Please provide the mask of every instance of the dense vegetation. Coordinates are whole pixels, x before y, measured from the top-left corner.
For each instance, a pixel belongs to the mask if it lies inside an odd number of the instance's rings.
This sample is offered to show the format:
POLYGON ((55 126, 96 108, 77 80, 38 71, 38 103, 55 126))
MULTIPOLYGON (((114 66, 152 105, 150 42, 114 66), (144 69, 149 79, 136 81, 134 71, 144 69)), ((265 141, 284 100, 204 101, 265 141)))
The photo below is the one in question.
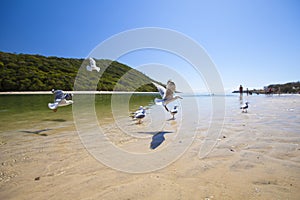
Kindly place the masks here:
POLYGON ((283 84, 272 84, 266 87, 267 88, 271 88, 274 92, 279 93, 300 93, 300 83, 299 81, 297 82, 291 82, 283 84))
MULTIPOLYGON (((281 84, 271 84, 267 86, 263 86, 265 87, 262 89, 257 89, 249 90, 250 93, 265 94, 271 94, 276 93, 278 94, 282 93, 289 94, 300 94, 300 83, 299 81, 297 82, 292 82, 281 84)), ((235 93, 239 93, 238 89, 232 92, 235 93)), ((247 93, 247 91, 245 90, 242 92, 247 93)))
POLYGON ((151 84, 151 79, 140 72, 116 61, 104 60, 96 60, 97 66, 102 69, 99 73, 95 71, 91 72, 84 69, 89 62, 83 59, 76 59, 53 57, 47 57, 39 55, 16 54, 0 52, 0 91, 48 91, 52 89, 73 90, 75 81, 76 81, 76 90, 89 90, 110 91, 114 90, 119 91, 156 91, 155 85, 151 84))

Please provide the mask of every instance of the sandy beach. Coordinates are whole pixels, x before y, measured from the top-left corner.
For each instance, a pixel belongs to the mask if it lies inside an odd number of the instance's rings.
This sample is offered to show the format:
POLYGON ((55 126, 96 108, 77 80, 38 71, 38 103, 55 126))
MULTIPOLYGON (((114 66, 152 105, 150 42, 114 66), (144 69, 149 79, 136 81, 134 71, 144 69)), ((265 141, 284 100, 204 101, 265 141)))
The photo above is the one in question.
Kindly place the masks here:
MULTIPOLYGON (((0 199, 107 199, 111 200, 160 199, 201 199, 205 200, 212 199, 285 199, 296 200, 300 198, 300 95, 276 95, 268 97, 262 96, 245 97, 250 103, 249 113, 241 113, 237 95, 226 100, 226 114, 223 128, 216 145, 210 153, 204 158, 199 158, 199 150, 205 138, 209 128, 208 120, 209 113, 200 112, 200 119, 198 123, 191 121, 189 126, 180 127, 180 121, 185 115, 178 115, 175 120, 165 120, 166 129, 174 132, 165 135, 165 141, 156 149, 149 149, 152 135, 136 138, 123 133, 118 124, 108 116, 102 117, 99 121, 109 140, 120 148, 129 151, 148 154, 157 153, 176 141, 176 130, 181 129, 189 138, 189 133, 196 129, 196 134, 191 145, 177 160, 160 169, 145 173, 128 173, 113 169, 100 162, 92 156, 82 143, 77 131, 72 115, 55 116, 51 113, 46 113, 40 121, 32 121, 26 125, 16 122, 1 128, 0 137, 0 199)), ((133 124, 130 118, 120 118, 123 127, 139 134, 149 124, 155 122, 149 117, 140 125, 133 124)), ((71 108, 67 108, 69 113, 71 113, 71 108)))

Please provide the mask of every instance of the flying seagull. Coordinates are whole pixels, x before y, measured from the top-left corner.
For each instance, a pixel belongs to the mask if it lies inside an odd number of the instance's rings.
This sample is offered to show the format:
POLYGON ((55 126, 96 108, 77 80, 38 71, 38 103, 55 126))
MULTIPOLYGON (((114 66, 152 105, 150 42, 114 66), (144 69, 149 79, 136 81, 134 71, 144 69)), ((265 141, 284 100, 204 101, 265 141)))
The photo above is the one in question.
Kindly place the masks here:
POLYGON ((170 80, 167 83, 167 84, 166 88, 156 83, 152 82, 157 88, 162 98, 162 99, 155 98, 154 102, 155 102, 156 105, 163 105, 168 112, 169 112, 169 110, 166 105, 174 101, 179 98, 181 99, 183 98, 179 96, 175 96, 174 98, 174 94, 176 90, 176 86, 174 82, 170 80))
POLYGON ((55 112, 57 111, 58 107, 66 106, 74 103, 72 102, 74 101, 70 100, 72 98, 72 94, 66 93, 68 94, 63 94, 65 93, 61 90, 56 90, 52 89, 52 93, 55 95, 54 99, 54 103, 48 103, 48 107, 54 111, 55 112))
POLYGON ((87 70, 90 71, 96 70, 98 73, 100 70, 100 68, 96 66, 96 62, 93 58, 89 58, 89 60, 90 64, 87 66, 86 67, 87 70))
POLYGON ((243 110, 241 111, 247 113, 248 106, 248 102, 246 100, 245 104, 244 104, 239 108, 243 110))

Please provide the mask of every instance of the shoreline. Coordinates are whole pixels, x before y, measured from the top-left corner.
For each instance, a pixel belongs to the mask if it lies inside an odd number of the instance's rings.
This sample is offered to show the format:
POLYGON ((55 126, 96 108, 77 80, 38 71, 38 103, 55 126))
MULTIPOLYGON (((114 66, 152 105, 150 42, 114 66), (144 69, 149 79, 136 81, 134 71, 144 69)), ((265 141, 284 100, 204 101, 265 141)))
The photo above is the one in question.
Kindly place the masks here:
MULTIPOLYGON (((64 91, 64 93, 79 94, 158 94, 158 92, 144 92, 126 91, 64 91)), ((4 95, 25 94, 52 94, 52 92, 50 91, 12 91, 8 92, 0 92, 0 95, 4 95)))
MULTIPOLYGON (((64 93, 79 94, 151 94, 155 95, 160 93, 158 92, 145 92, 127 91, 64 91, 64 93)), ((54 94, 50 91, 10 91, 8 92, 0 92, 0 96, 3 95, 33 95, 40 94, 44 95, 54 94)), ((287 96, 291 95, 300 96, 300 94, 294 94, 283 93, 279 94, 273 94, 268 96, 274 96, 272 95, 279 96, 287 96)), ((202 93, 191 93, 193 95, 201 95, 216 96, 220 96, 218 95, 213 95, 205 93, 201 94, 202 93)), ((224 96, 238 95, 239 94, 233 93, 225 93, 224 96)), ((260 96, 265 96, 265 94, 260 94, 262 95, 257 95, 260 96)), ((256 95, 248 95, 251 96, 258 96, 256 95)), ((188 95, 189 93, 183 93, 188 95)))

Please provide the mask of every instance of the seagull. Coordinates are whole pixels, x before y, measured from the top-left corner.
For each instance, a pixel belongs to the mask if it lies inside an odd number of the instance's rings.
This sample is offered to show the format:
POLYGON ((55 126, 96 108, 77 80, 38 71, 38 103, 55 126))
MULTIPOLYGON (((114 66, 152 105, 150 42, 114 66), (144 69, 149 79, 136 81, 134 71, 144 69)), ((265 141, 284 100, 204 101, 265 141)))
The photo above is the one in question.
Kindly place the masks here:
POLYGON ((99 72, 100 70, 100 68, 96 66, 96 62, 93 58, 89 58, 90 65, 86 66, 86 69, 89 71, 97 70, 95 71, 99 72))
POLYGON ((246 100, 245 104, 244 104, 239 108, 242 109, 243 114, 244 112, 247 113, 248 106, 248 102, 246 100))
POLYGON ((141 124, 142 120, 146 115, 146 114, 145 110, 143 106, 140 106, 139 110, 136 111, 133 116, 133 119, 138 119, 138 124, 141 124))
POLYGON ((183 98, 179 96, 175 96, 174 98, 174 93, 176 89, 175 83, 172 81, 170 79, 167 83, 167 84, 166 88, 156 83, 152 82, 157 88, 162 98, 162 99, 155 98, 154 102, 155 102, 156 105, 163 105, 165 109, 169 112, 169 110, 166 105, 169 103, 174 101, 179 98, 181 99, 183 98))
POLYGON ((140 106, 138 110, 134 112, 130 113, 130 117, 134 118, 135 115, 141 112, 143 112, 144 108, 143 106, 140 106))
POLYGON ((65 93, 61 90, 56 90, 52 89, 52 93, 55 95, 54 99, 54 103, 48 103, 48 107, 54 111, 55 112, 56 112, 58 107, 66 106, 74 103, 72 102, 74 101, 70 100, 72 98, 72 94, 66 93, 68 94, 63 94, 65 93))
POLYGON ((178 106, 174 106, 174 108, 169 112, 172 114, 173 118, 171 119, 175 119, 174 115, 175 117, 175 114, 179 113, 178 112, 178 106))

